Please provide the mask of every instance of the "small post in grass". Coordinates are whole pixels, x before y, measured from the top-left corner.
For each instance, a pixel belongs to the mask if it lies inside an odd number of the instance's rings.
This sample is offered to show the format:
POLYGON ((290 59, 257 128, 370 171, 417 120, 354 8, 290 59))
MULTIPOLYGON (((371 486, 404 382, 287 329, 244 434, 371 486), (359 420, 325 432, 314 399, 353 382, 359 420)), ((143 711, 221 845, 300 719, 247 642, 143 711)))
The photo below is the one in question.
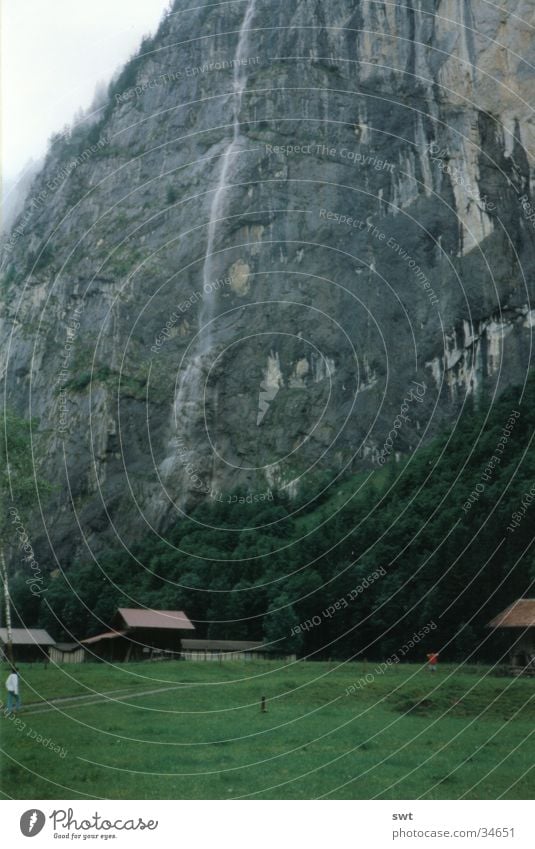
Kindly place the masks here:
POLYGON ((266 701, 266 697, 262 695, 260 704, 261 712, 263 713, 267 712, 266 701))

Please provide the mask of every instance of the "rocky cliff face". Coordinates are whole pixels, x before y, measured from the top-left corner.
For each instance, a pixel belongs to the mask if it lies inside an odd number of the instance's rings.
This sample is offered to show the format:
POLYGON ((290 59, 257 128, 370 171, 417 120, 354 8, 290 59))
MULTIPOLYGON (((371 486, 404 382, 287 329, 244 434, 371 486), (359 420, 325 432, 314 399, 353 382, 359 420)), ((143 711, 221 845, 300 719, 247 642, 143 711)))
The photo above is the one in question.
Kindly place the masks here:
POLYGON ((59 486, 47 513, 47 529, 59 559, 113 535, 164 529, 200 498, 225 499, 239 485, 259 499, 267 489, 314 495, 329 479, 415 450, 443 420, 454 418, 466 400, 523 380, 530 362, 535 214, 530 202, 534 126, 532 106, 535 8, 522 0, 511 0, 507 10, 463 0, 410 0, 403 4, 351 0, 278 3, 250 0, 191 9, 181 0, 113 86, 98 121, 55 140, 17 224, 3 247, 2 337, 7 401, 21 413, 39 417, 39 438, 45 452, 45 472, 59 486))

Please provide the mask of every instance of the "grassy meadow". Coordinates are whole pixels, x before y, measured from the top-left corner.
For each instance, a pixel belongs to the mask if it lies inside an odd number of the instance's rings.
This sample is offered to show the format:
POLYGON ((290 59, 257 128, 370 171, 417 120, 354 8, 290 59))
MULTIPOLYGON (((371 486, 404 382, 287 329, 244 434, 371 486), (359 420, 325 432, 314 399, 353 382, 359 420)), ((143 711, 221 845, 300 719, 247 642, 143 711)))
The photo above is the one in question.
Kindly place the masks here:
POLYGON ((308 799, 321 797, 339 799, 457 799, 532 798, 535 788, 532 735, 535 727, 535 681, 497 676, 488 666, 442 666, 435 676, 422 666, 402 664, 375 675, 375 664, 300 662, 284 666, 277 662, 128 664, 111 668, 100 663, 62 666, 21 665, 23 709, 16 720, 1 714, 2 765, 0 785, 4 798, 31 799, 79 798, 200 799, 308 799), (345 690, 367 673, 369 682, 349 696, 345 690), (260 712, 260 696, 267 697, 267 713, 260 712))

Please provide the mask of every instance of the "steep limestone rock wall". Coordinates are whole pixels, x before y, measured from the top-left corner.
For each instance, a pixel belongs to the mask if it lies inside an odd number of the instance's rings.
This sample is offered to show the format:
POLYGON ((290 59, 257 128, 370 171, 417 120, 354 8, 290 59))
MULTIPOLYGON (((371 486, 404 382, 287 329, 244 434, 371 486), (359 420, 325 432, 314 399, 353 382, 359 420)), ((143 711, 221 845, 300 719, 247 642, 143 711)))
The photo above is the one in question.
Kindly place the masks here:
POLYGON ((191 9, 181 0, 113 86, 98 121, 55 140, 23 212, 2 250, 2 372, 8 402, 24 414, 38 416, 45 470, 59 486, 47 511, 47 528, 59 560, 112 537, 165 529, 197 500, 241 486, 258 493, 269 487, 313 494, 327 479, 376 463, 405 398, 418 385, 420 393, 397 436, 396 454, 409 454, 443 422, 454 418, 468 398, 523 380, 531 356, 534 225, 531 206, 533 133, 532 99, 535 9, 531 3, 512 0, 505 10, 484 2, 409 0, 405 3, 246 0, 191 9))

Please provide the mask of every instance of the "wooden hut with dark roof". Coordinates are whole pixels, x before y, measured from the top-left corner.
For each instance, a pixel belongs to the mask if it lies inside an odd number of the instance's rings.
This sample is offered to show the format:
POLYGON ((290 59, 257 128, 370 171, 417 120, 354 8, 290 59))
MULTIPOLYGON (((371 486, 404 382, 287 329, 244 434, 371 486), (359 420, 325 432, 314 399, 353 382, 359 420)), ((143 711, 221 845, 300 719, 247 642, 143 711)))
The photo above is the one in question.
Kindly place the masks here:
POLYGON ((112 629, 81 641, 92 659, 119 662, 134 660, 179 658, 181 653, 181 633, 185 631, 195 631, 194 626, 183 611, 124 608, 118 608, 112 622, 112 629))
POLYGON ((495 629, 508 629, 511 635, 512 641, 509 656, 511 672, 516 675, 535 675, 535 599, 518 599, 490 622, 488 627, 495 629))
MULTIPOLYGON (((13 656, 14 662, 29 662, 48 661, 48 648, 56 643, 46 630, 38 628, 13 628, 11 633, 13 656)), ((8 660, 8 634, 7 629, 2 627, 0 630, 0 659, 4 660, 8 660)))

